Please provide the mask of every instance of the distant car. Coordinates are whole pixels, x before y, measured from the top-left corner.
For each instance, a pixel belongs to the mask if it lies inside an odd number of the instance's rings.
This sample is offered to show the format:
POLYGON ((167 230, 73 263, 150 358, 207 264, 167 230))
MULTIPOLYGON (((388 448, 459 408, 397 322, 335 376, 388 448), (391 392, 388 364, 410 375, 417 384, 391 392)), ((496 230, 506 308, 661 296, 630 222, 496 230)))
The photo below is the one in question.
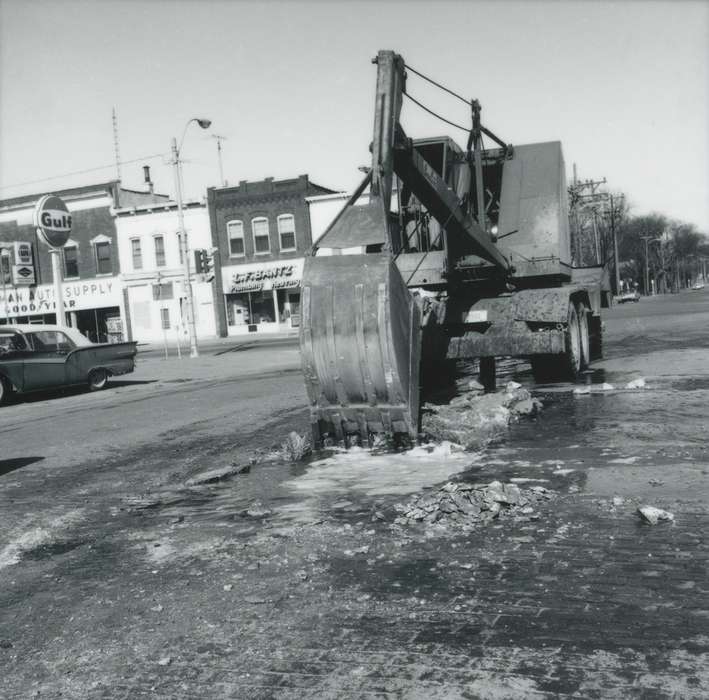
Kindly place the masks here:
POLYGON ((699 290, 704 289, 705 286, 704 283, 698 282, 694 284, 692 288, 694 290, 699 290))
POLYGON ((639 302, 640 298, 640 294, 635 290, 625 292, 614 297, 614 301, 620 304, 630 302, 639 302))
POLYGON ((77 385, 87 385, 92 390, 103 389, 111 376, 126 374, 134 370, 137 343, 97 344, 91 342, 76 329, 49 325, 0 325, 0 404, 5 403, 12 391, 22 394, 30 392, 77 385))

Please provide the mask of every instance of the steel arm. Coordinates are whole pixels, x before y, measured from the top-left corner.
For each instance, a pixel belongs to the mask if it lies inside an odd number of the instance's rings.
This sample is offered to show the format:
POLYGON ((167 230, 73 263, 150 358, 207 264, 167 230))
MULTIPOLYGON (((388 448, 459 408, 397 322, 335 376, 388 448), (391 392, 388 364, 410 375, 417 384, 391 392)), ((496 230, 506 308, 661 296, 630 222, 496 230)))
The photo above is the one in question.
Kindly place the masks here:
POLYGON ((403 182, 443 227, 447 236, 446 246, 449 252, 449 260, 453 264, 465 255, 477 255, 506 271, 510 269, 510 263, 500 252, 487 234, 463 208, 461 202, 455 193, 426 161, 410 144, 400 129, 394 159, 396 173, 403 182))
POLYGON ((477 255, 506 271, 510 269, 510 263, 499 251, 483 228, 463 209, 461 201, 436 172, 411 145, 399 123, 399 119, 405 84, 405 65, 402 57, 390 51, 380 51, 376 60, 378 70, 374 133, 372 148, 372 196, 379 197, 388 205, 391 197, 392 179, 394 172, 437 220, 446 231, 449 260, 453 264, 463 256, 471 254, 477 255))

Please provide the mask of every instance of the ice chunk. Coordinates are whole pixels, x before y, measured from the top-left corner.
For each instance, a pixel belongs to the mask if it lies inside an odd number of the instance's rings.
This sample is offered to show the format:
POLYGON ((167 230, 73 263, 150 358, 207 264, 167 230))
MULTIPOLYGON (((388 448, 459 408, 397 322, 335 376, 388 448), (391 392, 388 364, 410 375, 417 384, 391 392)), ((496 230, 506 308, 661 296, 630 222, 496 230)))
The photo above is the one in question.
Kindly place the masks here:
POLYGON ((652 525, 656 525, 660 520, 674 521, 674 515, 667 511, 651 506, 642 506, 638 508, 638 513, 642 519, 652 525))

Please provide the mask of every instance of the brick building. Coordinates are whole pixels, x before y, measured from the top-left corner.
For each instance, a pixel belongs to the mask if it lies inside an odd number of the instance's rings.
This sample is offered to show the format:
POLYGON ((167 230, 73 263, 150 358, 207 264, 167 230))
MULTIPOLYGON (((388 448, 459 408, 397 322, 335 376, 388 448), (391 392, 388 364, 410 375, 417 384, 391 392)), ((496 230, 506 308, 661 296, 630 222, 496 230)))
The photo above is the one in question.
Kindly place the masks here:
POLYGON ((238 186, 208 189, 208 207, 213 245, 219 249, 220 262, 217 266, 215 283, 223 301, 216 305, 217 329, 220 336, 259 332, 275 332, 297 328, 300 317, 300 285, 304 256, 313 246, 307 197, 332 194, 333 190, 312 183, 306 174, 293 179, 277 180, 270 178, 255 182, 241 181, 238 186))
MULTIPOLYGON (((115 220, 112 214, 113 209, 167 200, 166 196, 122 188, 119 181, 114 180, 97 184, 55 191, 66 203, 72 215, 72 234, 62 251, 63 287, 66 321, 94 341, 118 339, 127 335, 125 303, 120 279, 115 220)), ((34 223, 34 208, 44 193, 0 200, 0 278, 0 321, 55 323, 53 276, 49 248, 37 235, 34 223), (13 275, 13 264, 17 262, 17 254, 28 247, 32 259, 27 265, 34 272, 24 280, 13 275)))

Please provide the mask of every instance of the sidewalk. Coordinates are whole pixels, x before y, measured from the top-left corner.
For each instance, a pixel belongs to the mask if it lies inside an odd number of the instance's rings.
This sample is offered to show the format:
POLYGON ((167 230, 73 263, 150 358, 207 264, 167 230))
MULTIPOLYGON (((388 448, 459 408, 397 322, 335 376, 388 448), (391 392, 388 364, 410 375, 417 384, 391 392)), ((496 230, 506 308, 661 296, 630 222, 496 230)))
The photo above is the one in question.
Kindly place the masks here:
POLYGON ((146 351, 140 345, 134 372, 125 376, 125 380, 139 382, 143 381, 174 382, 221 380, 232 380, 256 374, 295 371, 301 369, 299 347, 295 336, 281 336, 273 339, 258 338, 251 342, 235 342, 234 338, 220 339, 221 343, 210 346, 199 346, 200 354, 195 358, 189 357, 189 348, 183 349, 181 357, 177 356, 176 348, 168 349, 169 354, 167 359, 162 352, 146 351))
MULTIPOLYGON (((240 349, 247 347, 289 343, 298 344, 298 331, 294 331, 262 334, 256 333, 237 336, 200 338, 197 343, 200 354, 218 354, 222 352, 228 352, 232 349, 240 349)), ((138 358, 157 355, 164 357, 167 349, 168 358, 178 357, 178 346, 174 340, 168 340, 167 344, 159 343, 150 343, 138 342, 138 358)), ((180 352, 183 357, 189 357, 190 349, 189 342, 186 338, 180 345, 180 352)))

